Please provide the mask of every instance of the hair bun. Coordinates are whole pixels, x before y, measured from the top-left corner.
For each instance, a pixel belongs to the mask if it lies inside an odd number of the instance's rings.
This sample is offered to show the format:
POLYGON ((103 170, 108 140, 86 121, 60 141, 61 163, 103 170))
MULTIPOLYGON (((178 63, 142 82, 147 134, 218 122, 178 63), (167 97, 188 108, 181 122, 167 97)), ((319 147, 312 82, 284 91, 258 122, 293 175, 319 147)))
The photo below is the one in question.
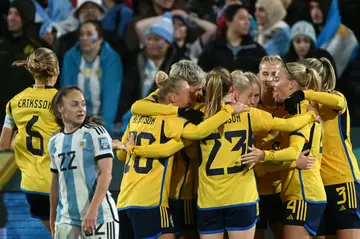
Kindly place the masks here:
POLYGON ((155 77, 155 80, 158 87, 159 87, 165 82, 169 79, 168 73, 167 75, 164 71, 160 71, 158 72, 157 73, 155 77))

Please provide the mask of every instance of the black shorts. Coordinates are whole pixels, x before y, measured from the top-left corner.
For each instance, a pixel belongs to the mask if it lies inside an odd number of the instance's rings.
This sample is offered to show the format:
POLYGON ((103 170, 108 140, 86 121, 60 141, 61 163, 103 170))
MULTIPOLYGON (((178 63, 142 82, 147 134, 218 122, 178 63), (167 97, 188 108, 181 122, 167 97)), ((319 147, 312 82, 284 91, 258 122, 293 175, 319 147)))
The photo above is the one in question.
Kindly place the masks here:
POLYGON ((308 231, 311 236, 316 236, 319 228, 320 222, 325 210, 326 203, 310 203, 303 200, 291 200, 284 203, 285 216, 283 221, 283 225, 291 225, 302 226, 308 231))
POLYGON ((160 207, 149 209, 134 209, 118 210, 119 217, 120 231, 120 239, 134 239, 153 238, 157 238, 163 234, 174 233, 174 229, 172 217, 171 213, 169 209, 170 208, 160 207))
POLYGON ((169 200, 170 206, 170 208, 172 215, 174 223, 175 234, 177 235, 181 235, 184 231, 195 231, 196 229, 196 222, 197 214, 196 199, 190 200, 184 200, 180 199, 178 200, 169 200))
POLYGON ((278 194, 264 195, 260 195, 259 208, 260 213, 259 220, 256 226, 257 229, 267 229, 267 225, 272 225, 277 223, 280 224, 282 223, 284 213, 283 212, 283 205, 280 198, 280 193, 276 193, 278 194))
POLYGON ((247 205, 239 206, 217 209, 198 209, 198 230, 200 234, 211 234, 220 233, 225 231, 241 231, 250 229, 255 226, 258 220, 257 203, 247 205))
POLYGON ((360 229, 360 184, 357 182, 349 182, 347 183, 325 186, 327 197, 327 204, 323 218, 322 218, 318 233, 320 235, 335 235, 337 230, 352 229, 360 229))
POLYGON ((30 207, 30 211, 31 217, 45 221, 49 220, 50 214, 50 199, 49 195, 34 192, 24 192, 28 203, 30 207))

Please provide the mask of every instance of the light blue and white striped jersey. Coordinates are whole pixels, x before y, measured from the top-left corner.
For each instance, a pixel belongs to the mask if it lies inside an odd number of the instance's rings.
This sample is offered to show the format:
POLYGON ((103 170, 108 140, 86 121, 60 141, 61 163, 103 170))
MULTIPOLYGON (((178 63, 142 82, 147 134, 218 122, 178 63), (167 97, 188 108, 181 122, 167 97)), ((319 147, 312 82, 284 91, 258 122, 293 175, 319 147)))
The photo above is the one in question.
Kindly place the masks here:
MULTIPOLYGON (((58 174, 59 182, 59 201, 57 209, 56 223, 66 223, 72 225, 81 225, 83 219, 87 212, 89 206, 94 195, 97 183, 97 176, 98 172, 97 161, 106 158, 113 157, 113 153, 111 143, 111 138, 104 127, 94 124, 90 124, 79 127, 75 132, 68 134, 60 132, 52 136, 49 142, 49 150, 51 157, 51 164, 50 162, 51 171, 58 174)), ((110 192, 106 192, 108 193, 99 207, 97 224, 114 221, 118 221, 118 216, 115 204, 110 192)))

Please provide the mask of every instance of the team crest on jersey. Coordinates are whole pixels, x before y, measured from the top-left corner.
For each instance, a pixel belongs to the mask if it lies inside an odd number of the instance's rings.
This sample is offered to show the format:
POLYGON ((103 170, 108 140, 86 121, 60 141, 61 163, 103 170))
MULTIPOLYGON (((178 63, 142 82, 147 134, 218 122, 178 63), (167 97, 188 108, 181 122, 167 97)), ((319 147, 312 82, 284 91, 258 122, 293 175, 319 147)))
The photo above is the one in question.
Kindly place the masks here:
POLYGON ((80 147, 85 148, 86 146, 86 139, 84 139, 80 140, 79 144, 80 142, 80 147))
POLYGON ((111 149, 111 146, 107 138, 105 137, 100 137, 99 140, 100 150, 107 150, 111 149))

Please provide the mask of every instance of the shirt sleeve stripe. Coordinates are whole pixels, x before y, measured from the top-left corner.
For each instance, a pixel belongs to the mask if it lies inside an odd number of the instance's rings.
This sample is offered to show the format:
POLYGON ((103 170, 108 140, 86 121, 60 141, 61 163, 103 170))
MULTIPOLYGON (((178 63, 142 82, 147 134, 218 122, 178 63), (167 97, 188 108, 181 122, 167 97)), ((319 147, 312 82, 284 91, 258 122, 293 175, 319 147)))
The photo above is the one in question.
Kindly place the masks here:
POLYGON ((105 154, 99 155, 95 157, 95 161, 96 161, 106 158, 113 158, 113 155, 111 153, 107 153, 105 154))

